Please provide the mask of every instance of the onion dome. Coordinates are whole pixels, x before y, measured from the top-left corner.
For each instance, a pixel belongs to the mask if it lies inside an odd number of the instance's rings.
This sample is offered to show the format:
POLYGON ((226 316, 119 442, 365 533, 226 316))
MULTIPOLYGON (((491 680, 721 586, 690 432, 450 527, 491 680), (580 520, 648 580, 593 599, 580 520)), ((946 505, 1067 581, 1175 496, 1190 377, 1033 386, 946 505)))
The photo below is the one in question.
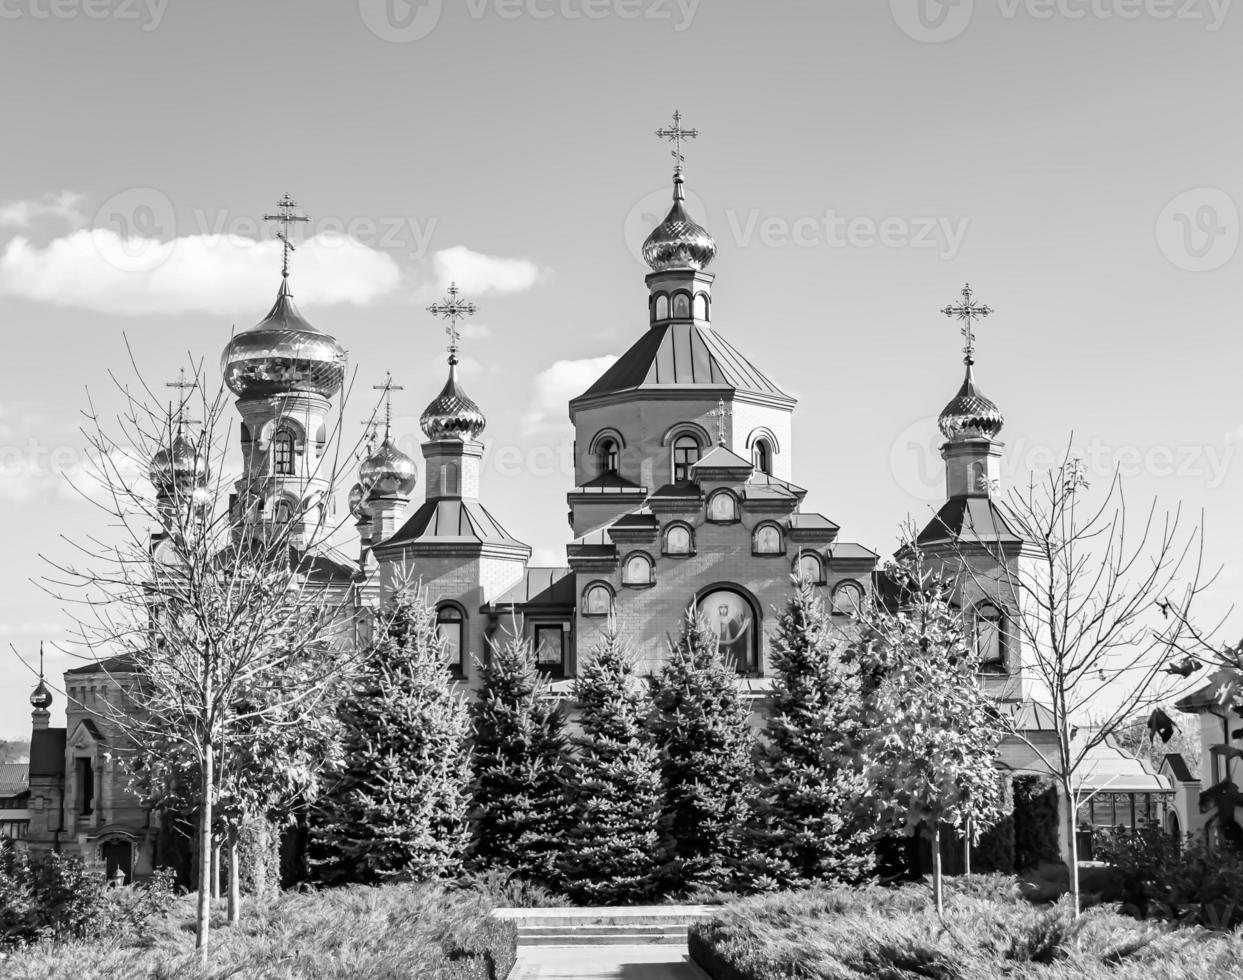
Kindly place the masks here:
POLYGON ((464 441, 476 440, 486 426, 486 419, 476 403, 464 392, 457 379, 456 359, 451 357, 448 381, 440 393, 421 415, 420 424, 428 439, 433 441, 454 439, 464 441))
POLYGON ((260 397, 302 392, 331 397, 341 389, 345 371, 346 351, 334 338, 312 326, 303 318, 293 303, 287 277, 283 277, 275 304, 261 323, 235 335, 222 354, 222 372, 229 389, 239 397, 260 397))
POLYGON ((206 481, 208 474, 206 462, 199 453, 195 444, 185 437, 179 425, 178 430, 170 445, 159 449, 152 458, 149 469, 149 477, 158 492, 166 495, 202 486, 206 481))
POLYGON ((38 684, 30 696, 30 704, 37 710, 47 710, 53 702, 53 697, 41 675, 38 684))
POLYGON ((674 176, 673 206, 662 223, 651 232, 643 244, 642 253, 645 260, 654 271, 685 268, 703 270, 710 264, 716 253, 716 242, 706 230, 687 215, 684 206, 683 178, 679 170, 674 176))
POLYGON ((407 455, 395 447, 387 433, 378 449, 361 464, 359 472, 361 486, 366 489, 369 495, 386 496, 391 495, 408 496, 417 483, 417 473, 414 461, 407 455))
POLYGON ((372 516, 372 511, 367 501, 368 493, 361 483, 353 485, 349 493, 349 510, 356 520, 370 520, 372 516))
POLYGON ((965 379, 959 391, 941 412, 938 421, 939 428, 947 439, 962 438, 995 438, 1002 428, 1005 419, 996 404, 985 396, 976 386, 973 374, 972 363, 968 359, 965 379))

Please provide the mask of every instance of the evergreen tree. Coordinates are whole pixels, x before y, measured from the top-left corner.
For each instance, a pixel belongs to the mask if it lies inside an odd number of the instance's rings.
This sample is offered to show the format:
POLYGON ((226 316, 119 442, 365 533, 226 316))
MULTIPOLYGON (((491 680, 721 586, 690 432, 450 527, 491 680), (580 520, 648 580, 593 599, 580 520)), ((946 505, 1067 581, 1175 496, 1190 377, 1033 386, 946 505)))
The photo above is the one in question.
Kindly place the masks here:
POLYGON ((787 882, 855 882, 866 876, 874 864, 870 829, 857 816, 856 802, 865 786, 855 761, 855 745, 859 739, 861 687, 858 676, 841 661, 838 639, 822 601, 810 581, 796 577, 795 590, 778 619, 770 661, 774 674, 772 711, 768 719, 761 771, 761 833, 773 873, 787 882))
POLYGON ((402 590, 377 623, 367 671, 341 705, 340 713, 344 728, 343 761, 320 808, 312 832, 326 877, 374 882, 392 878, 420 880, 448 876, 458 871, 469 839, 467 815, 469 804, 469 714, 462 697, 453 690, 435 620, 424 593, 402 590))
POLYGON ((742 859, 742 834, 752 817, 754 790, 754 734, 749 723, 749 710, 737 690, 735 670, 720 657, 717 635, 692 607, 686 614, 679 639, 671 644, 670 659, 657 681, 650 726, 661 753, 666 823, 673 838, 672 878, 683 887, 727 888, 733 884, 734 873, 742 859))
POLYGON ((568 815, 563 781, 569 759, 565 720, 538 671, 530 642, 513 635, 493 647, 489 662, 482 666, 483 687, 472 709, 475 729, 474 758, 473 859, 479 867, 506 869, 534 882, 553 883, 558 879, 557 865, 563 851, 568 815))
POLYGON ((663 800, 659 754, 644 725, 652 703, 647 683, 636 675, 635 665, 612 623, 574 683, 574 692, 581 711, 582 734, 574 740, 579 752, 570 769, 571 820, 566 850, 561 866, 568 890, 579 900, 591 904, 614 904, 640 901, 654 892, 666 858, 666 846, 660 827, 663 800))

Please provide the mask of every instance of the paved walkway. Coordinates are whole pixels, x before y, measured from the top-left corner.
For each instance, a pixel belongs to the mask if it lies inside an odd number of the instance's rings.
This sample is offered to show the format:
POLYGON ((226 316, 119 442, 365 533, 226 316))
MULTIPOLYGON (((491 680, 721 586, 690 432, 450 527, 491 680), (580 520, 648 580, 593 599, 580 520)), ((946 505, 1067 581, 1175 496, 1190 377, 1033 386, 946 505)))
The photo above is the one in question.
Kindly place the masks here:
POLYGON ((561 947, 522 947, 510 980, 607 980, 708 980, 707 975, 687 959, 685 945, 561 947))

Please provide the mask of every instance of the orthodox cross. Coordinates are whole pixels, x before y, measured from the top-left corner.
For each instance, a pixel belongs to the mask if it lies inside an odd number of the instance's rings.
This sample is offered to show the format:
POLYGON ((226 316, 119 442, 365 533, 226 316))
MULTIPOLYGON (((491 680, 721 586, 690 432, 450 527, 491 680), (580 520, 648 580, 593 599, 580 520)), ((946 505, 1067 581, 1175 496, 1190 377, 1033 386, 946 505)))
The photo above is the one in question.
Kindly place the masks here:
POLYGON ((450 322, 445 329, 451 341, 448 348, 450 364, 457 364, 457 354, 461 338, 457 321, 478 311, 477 306, 472 302, 465 301, 459 298, 459 291, 454 282, 448 289, 448 296, 443 300, 427 307, 427 311, 450 322))
POLYGON ((277 238, 281 240, 283 248, 282 277, 288 277, 289 255, 296 250, 290 239, 290 226, 295 223, 309 222, 309 216, 296 214, 294 210, 298 205, 287 192, 278 202, 278 214, 263 214, 263 220, 276 222, 282 226, 282 230, 277 232, 277 238))
POLYGON ((178 405, 176 412, 176 419, 179 431, 184 423, 184 410, 188 397, 186 392, 197 388, 197 379, 193 381, 187 379, 185 368, 181 366, 177 380, 165 383, 165 387, 179 390, 178 405))
POLYGON ((373 386, 373 390, 381 391, 384 393, 385 405, 385 439, 387 440, 390 435, 392 415, 391 400, 391 393, 394 391, 400 391, 404 390, 404 386, 394 384, 392 380, 391 372, 386 372, 386 379, 383 384, 373 386))
POLYGON ((964 337, 964 361, 968 364, 974 364, 975 338, 973 328, 975 319, 984 319, 994 311, 986 305, 975 304, 970 284, 965 284, 961 292, 962 300, 957 304, 947 305, 941 312, 948 317, 963 321, 962 333, 964 337))
POLYGON ((717 420, 718 445, 725 446, 726 442, 726 418, 732 415, 732 411, 727 407, 723 399, 720 399, 716 410, 708 412, 708 416, 717 420))
POLYGON ((683 129, 680 124, 682 116, 676 108, 673 117, 673 123, 671 127, 658 129, 655 133, 659 138, 671 140, 674 144, 674 148, 671 152, 675 159, 675 172, 681 173, 684 161, 684 157, 681 151, 682 140, 695 138, 699 135, 697 129, 683 129))

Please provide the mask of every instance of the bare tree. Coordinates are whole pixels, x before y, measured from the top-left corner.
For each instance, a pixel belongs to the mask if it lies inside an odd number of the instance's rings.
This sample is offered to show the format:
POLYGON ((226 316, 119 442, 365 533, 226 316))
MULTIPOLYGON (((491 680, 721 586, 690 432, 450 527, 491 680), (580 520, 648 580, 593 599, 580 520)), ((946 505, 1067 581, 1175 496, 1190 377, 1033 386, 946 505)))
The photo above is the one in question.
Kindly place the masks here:
POLYGON ((223 386, 208 394, 200 368, 178 404, 166 407, 140 376, 135 388, 117 382, 122 409, 107 424, 92 402, 83 430, 89 449, 91 486, 78 489, 102 511, 105 528, 74 543, 75 559, 54 565, 43 586, 66 603, 76 623, 77 638, 106 671, 116 673, 121 695, 101 708, 128 744, 119 752, 151 793, 191 798, 197 813, 197 948, 207 960, 213 832, 224 823, 231 865, 231 919, 237 918, 237 821, 306 786, 306 731, 332 710, 338 686, 357 666, 360 647, 354 636, 359 590, 346 562, 332 548, 331 496, 339 474, 340 416, 312 475, 320 492, 304 497, 295 511, 267 515, 249 498, 259 491, 229 479, 230 404, 223 386))
POLYGON ((1069 882, 1075 915, 1080 907, 1076 813, 1094 793, 1081 785, 1091 771, 1093 751, 1137 714, 1175 697, 1189 672, 1183 661, 1174 662, 1188 634, 1186 625, 1194 601, 1212 582, 1203 578, 1203 538, 1200 524, 1187 529, 1180 510, 1160 511, 1155 500, 1135 521, 1116 473, 1102 493, 1092 494, 1082 463, 1067 453, 1058 466, 997 500, 998 513, 1021 543, 1016 560, 1009 560, 996 543, 966 526, 951 537, 954 562, 976 590, 1006 608, 1005 643, 1022 651, 1021 675, 1035 686, 1030 696, 1048 699, 1056 745, 1052 750, 1018 730, 1013 733, 1034 753, 1057 784, 1068 809, 1064 828, 1070 857, 1069 882))

